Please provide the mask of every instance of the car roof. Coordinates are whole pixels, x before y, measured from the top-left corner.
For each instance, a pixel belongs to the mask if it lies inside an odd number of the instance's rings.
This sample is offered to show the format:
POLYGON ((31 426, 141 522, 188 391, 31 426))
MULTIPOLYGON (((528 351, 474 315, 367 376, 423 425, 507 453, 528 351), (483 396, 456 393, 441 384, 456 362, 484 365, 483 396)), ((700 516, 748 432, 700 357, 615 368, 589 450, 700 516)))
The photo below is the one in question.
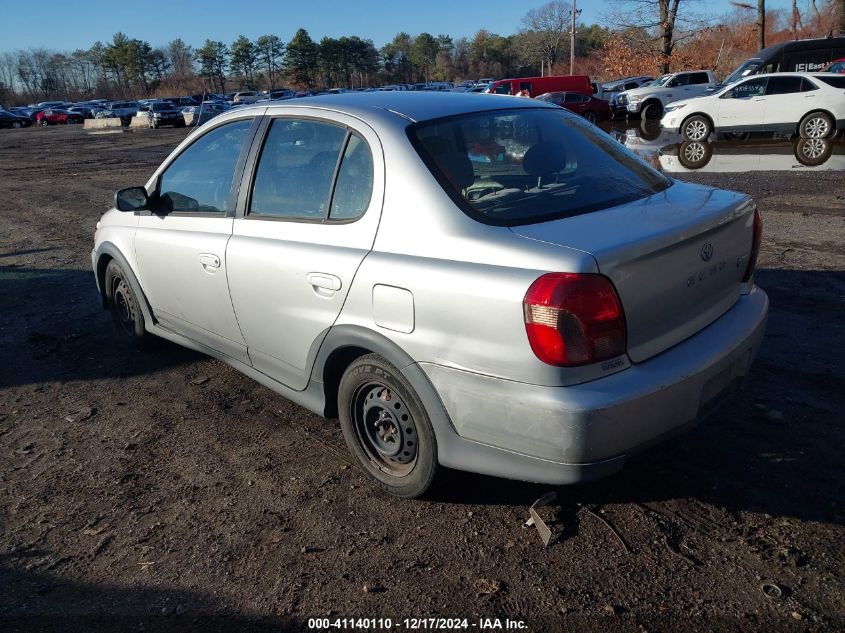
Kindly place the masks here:
MULTIPOLYGON (((267 107, 270 114, 274 109, 302 107, 317 107, 344 113, 365 119, 374 115, 392 114, 414 122, 418 122, 474 112, 522 108, 555 107, 535 100, 499 95, 482 95, 477 93, 396 91, 382 92, 356 92, 308 97, 294 101, 287 100, 274 104, 262 104, 257 107, 267 107)), ((248 111, 244 107, 241 112, 248 111)))

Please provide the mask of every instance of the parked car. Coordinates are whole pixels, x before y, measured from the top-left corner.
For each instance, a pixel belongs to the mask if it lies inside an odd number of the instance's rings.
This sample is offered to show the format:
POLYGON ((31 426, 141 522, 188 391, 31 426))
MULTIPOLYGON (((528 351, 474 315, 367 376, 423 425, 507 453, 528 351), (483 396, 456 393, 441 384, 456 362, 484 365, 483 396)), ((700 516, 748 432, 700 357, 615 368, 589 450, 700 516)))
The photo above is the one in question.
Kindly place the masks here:
POLYGON ((66 108, 66 111, 71 113, 78 114, 84 118, 82 119, 88 119, 93 118, 92 112, 90 107, 86 106, 73 106, 66 108))
POLYGON ((567 109, 582 116, 592 123, 602 122, 609 119, 611 115, 609 104, 605 101, 595 97, 573 92, 553 92, 538 96, 536 100, 554 104, 567 109))
POLYGON ((216 357, 291 400, 339 422, 349 449, 363 471, 388 492, 405 498, 425 493, 441 466, 549 484, 581 482, 619 471, 628 455, 711 412, 746 373, 763 340, 768 300, 752 279, 761 237, 760 215, 747 195, 668 179, 624 150, 608 135, 564 109, 528 99, 488 99, 458 94, 373 92, 321 97, 230 111, 196 130, 158 167, 145 186, 122 189, 97 226, 91 260, 101 296, 128 340, 142 342, 154 334, 216 357), (471 156, 468 145, 476 139, 500 145, 495 161, 471 156))
POLYGON ((650 84, 655 79, 650 76, 625 77, 623 78, 602 84, 600 94, 594 95, 608 101, 611 109, 611 114, 614 118, 621 115, 627 115, 627 104, 622 105, 618 102, 619 95, 626 91, 650 84))
POLYGON ((503 79, 489 83, 483 93, 507 95, 518 95, 524 92, 528 96, 533 97, 550 92, 566 91, 571 92, 576 92, 587 95, 592 95, 593 90, 589 77, 585 75, 567 76, 529 77, 514 79, 503 79))
POLYGON ((235 104, 241 104, 252 103, 256 101, 261 98, 261 94, 257 92, 253 91, 242 91, 234 94, 232 99, 235 104))
POLYGON ((17 128, 28 127, 32 125, 32 121, 27 117, 8 111, 0 110, 0 128, 17 128))
POLYGON ((198 100, 191 96, 184 96, 180 97, 165 97, 156 101, 168 101, 172 103, 177 106, 182 107, 194 106, 198 105, 202 102, 198 100))
POLYGON ((163 125, 171 125, 177 127, 182 127, 186 124, 180 107, 168 100, 152 102, 147 113, 149 128, 157 129, 163 125))
POLYGON ((82 114, 71 112, 61 109, 47 109, 40 112, 36 115, 36 121, 38 125, 45 127, 49 125, 68 124, 79 124, 83 123, 85 118, 82 114))
POLYGON ((717 84, 715 76, 711 70, 700 70, 665 74, 647 85, 622 92, 617 99, 620 106, 625 106, 628 115, 639 115, 647 119, 657 120, 662 117, 664 109, 668 104, 681 100, 706 94, 710 90, 714 90, 717 84))
POLYGON ((729 85, 736 82, 745 77, 755 74, 786 72, 819 72, 826 68, 831 62, 839 58, 845 58, 845 36, 841 36, 788 41, 773 45, 760 51, 753 57, 744 62, 726 78, 724 85, 729 85))
POLYGON ((845 74, 845 58, 835 60, 823 72, 832 73, 836 73, 845 74))
POLYGON ((680 132, 685 139, 693 141, 705 141, 711 133, 740 132, 777 132, 809 138, 826 138, 835 134, 837 129, 845 129, 845 76, 834 74, 779 73, 775 74, 754 75, 726 87, 712 95, 676 102, 668 107, 660 125, 668 130, 680 132))
POLYGON ((105 109, 95 114, 95 118, 119 118, 127 120, 136 115, 140 106, 139 102, 135 101, 116 101, 108 103, 104 107, 105 109))

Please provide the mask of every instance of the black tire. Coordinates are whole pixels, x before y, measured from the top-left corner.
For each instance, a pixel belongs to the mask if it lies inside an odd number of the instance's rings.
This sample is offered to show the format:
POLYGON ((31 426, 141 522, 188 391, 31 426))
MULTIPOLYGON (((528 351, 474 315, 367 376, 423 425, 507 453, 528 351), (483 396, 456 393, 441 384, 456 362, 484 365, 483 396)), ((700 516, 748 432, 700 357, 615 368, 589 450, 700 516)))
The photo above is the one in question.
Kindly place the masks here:
POLYGON ((13 121, 11 127, 15 129, 18 129, 22 127, 22 124, 18 121, 13 121))
POLYGON ((339 385, 338 406, 341 428, 348 448, 364 472, 389 494, 403 498, 421 497, 431 486, 438 471, 436 439, 427 413, 415 391, 407 380, 393 365, 376 353, 357 358, 345 371, 339 385))
POLYGON ((685 141, 678 147, 678 159, 681 165, 688 169, 693 170, 700 169, 708 164, 712 157, 713 151, 713 147, 710 143, 699 141, 685 141))
POLYGON ((663 117, 663 107, 661 103, 656 101, 652 101, 644 105, 641 112, 641 118, 645 120, 655 121, 663 117))
POLYGON ((824 164, 832 156, 834 144, 830 140, 822 138, 801 138, 795 140, 794 147, 794 153, 796 158, 802 165, 814 167, 824 164))
POLYGON ((48 119, 42 119, 41 124, 42 127, 48 127, 49 123, 47 120, 48 119))
POLYGON ((682 121, 681 132, 683 138, 688 141, 695 142, 705 142, 709 137, 712 132, 712 126, 710 121, 705 116, 699 115, 694 115, 682 121))
POLYGON ((813 112, 806 115, 799 124, 799 136, 802 138, 827 138, 833 135, 836 131, 835 123, 828 113, 820 112, 813 112))
POLYGON ((116 261, 112 260, 108 264, 105 273, 104 286, 108 306, 119 329, 132 344, 139 347, 146 345, 152 337, 145 331, 145 319, 139 303, 126 274, 116 261))

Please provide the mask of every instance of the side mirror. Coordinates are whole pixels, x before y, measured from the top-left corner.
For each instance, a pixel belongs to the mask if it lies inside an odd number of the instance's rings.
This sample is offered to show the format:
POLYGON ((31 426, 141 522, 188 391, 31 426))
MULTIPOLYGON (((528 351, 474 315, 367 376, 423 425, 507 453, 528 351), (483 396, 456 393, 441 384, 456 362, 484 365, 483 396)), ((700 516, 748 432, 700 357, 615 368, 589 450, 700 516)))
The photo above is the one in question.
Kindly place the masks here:
POLYGON ((722 94, 720 98, 725 99, 731 99, 735 97, 735 90, 731 89, 722 94))
POLYGON ((114 206, 117 210, 122 211, 132 212, 148 208, 149 200, 145 187, 130 187, 119 190, 115 194, 114 206))

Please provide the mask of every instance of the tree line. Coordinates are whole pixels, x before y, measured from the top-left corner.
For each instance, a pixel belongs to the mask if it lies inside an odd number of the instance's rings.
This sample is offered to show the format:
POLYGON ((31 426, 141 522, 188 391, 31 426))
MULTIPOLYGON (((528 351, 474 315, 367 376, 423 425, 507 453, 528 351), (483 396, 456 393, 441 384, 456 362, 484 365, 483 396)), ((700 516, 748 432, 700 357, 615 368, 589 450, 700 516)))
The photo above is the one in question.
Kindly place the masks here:
MULTIPOLYGON (((148 42, 117 32, 109 43, 96 42, 89 48, 64 53, 40 48, 0 53, 0 103, 102 97, 135 97, 287 87, 298 89, 356 88, 389 84, 474 79, 486 76, 511 77, 569 73, 571 5, 563 0, 554 0, 526 13, 516 33, 504 36, 481 29, 471 37, 400 32, 378 49, 371 40, 355 35, 315 40, 301 27, 288 42, 271 33, 252 40, 242 34, 231 43, 209 39, 195 47, 179 38, 156 48, 148 42)), ((755 50, 754 40, 774 42, 801 37, 821 36, 845 30, 845 0, 811 0, 811 9, 802 16, 794 0, 791 13, 766 11, 764 0, 758 0, 756 15, 750 2, 735 0, 733 12, 722 16, 696 14, 701 5, 687 0, 613 0, 600 24, 575 26, 575 72, 606 79, 631 74, 654 74, 691 65, 723 71, 755 50)))
MULTIPOLYGON (((570 4, 556 0, 526 14, 519 32, 503 36, 481 29, 472 37, 454 38, 447 34, 397 32, 391 41, 378 49, 371 40, 355 35, 315 40, 301 27, 288 42, 271 33, 252 40, 242 34, 231 43, 209 39, 195 47, 178 38, 162 46, 156 46, 118 31, 109 42, 95 42, 90 48, 64 52, 38 48, 0 53, 0 101, 143 96, 191 92, 271 89, 284 86, 300 89, 354 88, 389 84, 474 79, 484 76, 504 76, 546 73, 559 61, 569 56, 568 22, 558 18, 569 14, 570 4)), ((583 57, 601 49, 611 30, 595 24, 577 26, 576 53, 583 57)))

